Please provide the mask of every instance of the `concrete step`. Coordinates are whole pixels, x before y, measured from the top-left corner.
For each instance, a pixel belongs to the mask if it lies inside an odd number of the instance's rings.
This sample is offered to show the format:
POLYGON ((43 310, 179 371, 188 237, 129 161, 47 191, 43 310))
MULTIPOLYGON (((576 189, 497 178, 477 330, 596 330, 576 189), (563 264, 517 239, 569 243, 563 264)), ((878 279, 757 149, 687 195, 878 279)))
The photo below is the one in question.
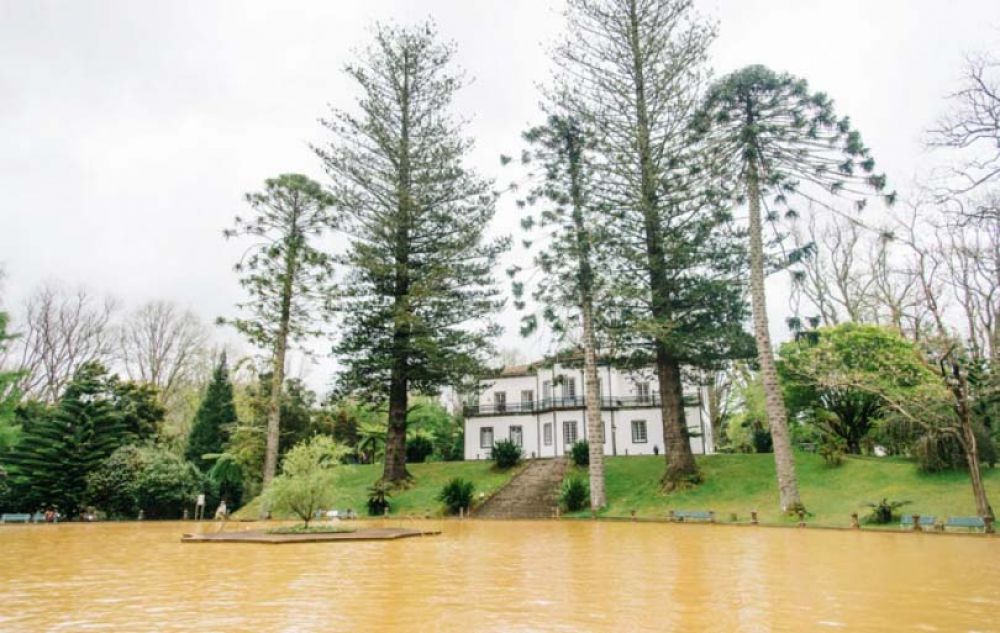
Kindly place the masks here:
POLYGON ((558 502, 558 491, 569 462, 564 458, 531 460, 520 473, 511 479, 508 484, 489 499, 484 505, 477 509, 474 515, 478 518, 514 519, 527 518, 547 518, 552 516, 554 507, 558 502))

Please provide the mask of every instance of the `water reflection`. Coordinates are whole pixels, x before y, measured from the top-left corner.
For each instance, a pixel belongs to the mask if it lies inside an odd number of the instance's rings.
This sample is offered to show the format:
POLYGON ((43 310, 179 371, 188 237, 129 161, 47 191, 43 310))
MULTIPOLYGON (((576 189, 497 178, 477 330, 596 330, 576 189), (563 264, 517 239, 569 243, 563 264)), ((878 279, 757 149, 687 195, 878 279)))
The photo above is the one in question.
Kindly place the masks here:
POLYGON ((0 527, 0 630, 88 630, 424 631, 803 631, 835 629, 875 631, 997 631, 1000 596, 1000 540, 923 535, 565 521, 561 522, 443 522, 444 536, 395 542, 281 545, 223 544, 180 544, 180 533, 193 530, 193 523, 74 524, 0 527))

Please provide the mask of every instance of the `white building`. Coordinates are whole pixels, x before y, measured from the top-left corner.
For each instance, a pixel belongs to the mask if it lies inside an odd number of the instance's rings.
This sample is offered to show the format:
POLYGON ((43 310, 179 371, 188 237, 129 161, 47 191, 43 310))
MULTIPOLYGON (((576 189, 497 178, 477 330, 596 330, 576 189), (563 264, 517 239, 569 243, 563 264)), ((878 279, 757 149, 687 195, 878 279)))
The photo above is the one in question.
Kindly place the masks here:
MULTIPOLYGON (((479 393, 465 404, 465 460, 489 459, 494 442, 509 439, 521 445, 526 457, 551 457, 567 454, 575 441, 587 439, 583 368, 578 364, 537 362, 529 365, 506 367, 493 376, 480 381, 479 393)), ((663 452, 663 430, 657 378, 652 368, 635 371, 622 371, 603 364, 598 369, 604 437, 605 455, 649 455, 663 452)), ((693 453, 701 454, 714 452, 714 443, 701 389, 685 388, 685 414, 693 453)))

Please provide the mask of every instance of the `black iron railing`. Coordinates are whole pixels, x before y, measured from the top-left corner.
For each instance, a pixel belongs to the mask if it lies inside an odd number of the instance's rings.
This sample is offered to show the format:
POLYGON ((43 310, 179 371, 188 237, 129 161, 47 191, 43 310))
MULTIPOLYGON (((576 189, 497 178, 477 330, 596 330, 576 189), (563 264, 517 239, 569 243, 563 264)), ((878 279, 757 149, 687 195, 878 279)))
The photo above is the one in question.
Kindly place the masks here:
MULTIPOLYGON (((585 408, 586 402, 584 396, 575 396, 514 403, 466 405, 464 409, 466 417, 502 415, 533 414, 556 410, 579 409, 585 408)), ((658 395, 642 396, 602 397, 600 407, 606 410, 628 408, 661 407, 661 402, 658 395)), ((698 398, 685 397, 685 406, 697 406, 698 398)))

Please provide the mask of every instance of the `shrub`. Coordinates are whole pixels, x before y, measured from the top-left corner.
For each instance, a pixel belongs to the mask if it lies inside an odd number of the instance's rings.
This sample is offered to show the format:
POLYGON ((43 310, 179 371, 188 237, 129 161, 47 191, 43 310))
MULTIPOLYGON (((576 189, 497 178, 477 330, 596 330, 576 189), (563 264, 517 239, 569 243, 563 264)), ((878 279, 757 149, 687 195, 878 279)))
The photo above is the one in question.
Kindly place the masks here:
POLYGON ((448 514, 458 514, 461 508, 469 509, 471 505, 474 488, 474 484, 470 481, 456 477, 447 483, 442 489, 437 498, 440 501, 444 503, 448 514))
POLYGON ((281 474, 273 479, 264 494, 265 507, 281 512, 290 512, 302 519, 306 528, 316 511, 333 503, 335 499, 335 488, 338 474, 335 467, 348 452, 347 448, 336 443, 330 436, 316 435, 310 439, 299 443, 287 452, 283 461, 281 474))
MULTIPOLYGON (((951 470, 963 470, 967 468, 967 464, 965 454, 957 439, 949 435, 939 434, 927 434, 920 437, 914 442, 912 450, 920 471, 930 473, 951 470)), ((980 463, 992 467, 996 464, 998 460, 996 444, 987 432, 980 426, 973 426, 980 463)))
POLYGON ((510 440, 502 440, 494 444, 492 455, 497 467, 501 469, 508 469, 518 464, 523 455, 522 448, 510 440))
POLYGON ((434 452, 434 445, 430 438, 422 434, 416 434, 406 440, 406 459, 408 463, 423 463, 434 452))
POLYGON ((370 516, 382 516, 391 505, 387 498, 391 496, 389 492, 389 485, 383 480, 378 480, 369 488, 367 504, 368 512, 370 516))
POLYGON ((763 429, 754 429, 752 433, 752 443, 755 453, 773 453, 773 439, 770 431, 763 429))
POLYGON ((884 497, 880 502, 876 503, 870 502, 864 504, 873 509, 871 513, 866 517, 865 522, 873 524, 888 524, 893 522, 899 520, 899 515, 895 512, 901 507, 910 504, 910 501, 896 501, 890 502, 884 497))
POLYGON ((112 517, 121 518, 135 518, 141 509, 147 518, 179 518, 185 507, 193 503, 195 498, 204 488, 204 480, 194 466, 168 450, 158 447, 143 447, 135 445, 126 445, 116 450, 94 471, 87 476, 87 501, 112 517))
POLYGON ((580 467, 585 467, 589 465, 589 444, 585 439, 574 443, 571 448, 571 457, 574 464, 580 467))
POLYGON ((835 467, 839 466, 843 463, 846 446, 846 442, 841 438, 831 435, 825 435, 819 447, 819 452, 828 466, 835 467))
POLYGON ((560 497, 560 501, 567 511, 573 512, 582 510, 588 506, 589 502, 589 485, 586 479, 579 477, 569 477, 563 481, 560 497))

